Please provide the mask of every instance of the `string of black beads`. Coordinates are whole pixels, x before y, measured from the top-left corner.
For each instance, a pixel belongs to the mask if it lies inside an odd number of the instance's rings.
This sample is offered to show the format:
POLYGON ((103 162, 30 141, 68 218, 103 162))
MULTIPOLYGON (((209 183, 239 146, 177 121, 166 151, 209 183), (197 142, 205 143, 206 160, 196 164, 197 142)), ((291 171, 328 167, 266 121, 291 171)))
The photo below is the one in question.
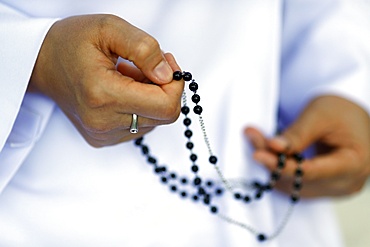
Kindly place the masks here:
POLYGON ((160 177, 160 180, 163 184, 168 185, 170 191, 177 193, 183 198, 190 198, 195 201, 203 200, 204 204, 210 207, 210 211, 213 213, 217 213, 218 207, 215 205, 211 205, 211 200, 213 196, 218 196, 218 197, 223 195, 223 188, 217 187, 215 182, 211 180, 204 181, 201 177, 197 175, 199 168, 195 163, 196 159, 194 153, 191 154, 191 159, 194 163, 191 168, 191 169, 195 176, 191 184, 187 177, 183 176, 178 176, 175 172, 168 170, 165 165, 158 165, 157 160, 154 156, 151 155, 149 148, 144 142, 144 138, 141 137, 135 140, 135 145, 142 150, 142 154, 146 157, 148 164, 153 166, 154 173, 160 177))
MULTIPOLYGON (((281 172, 285 165, 286 155, 281 152, 278 156, 278 161, 277 168, 271 173, 271 177, 269 182, 265 184, 256 181, 253 183, 255 191, 254 197, 248 194, 244 194, 244 195, 240 192, 234 192, 234 198, 238 200, 244 199, 242 201, 246 203, 249 203, 253 201, 253 199, 261 199, 264 193, 272 190, 277 182, 281 176, 281 172)), ((203 108, 199 104, 201 98, 197 92, 199 86, 193 78, 190 72, 175 71, 173 75, 174 80, 178 80, 184 79, 184 81, 191 81, 189 84, 189 90, 193 92, 191 99, 194 104, 193 112, 198 115, 201 115, 203 108)), ((187 114, 191 113, 189 108, 185 103, 181 111, 185 116, 184 123, 186 127, 185 136, 191 138, 189 128, 191 121, 187 114), (185 120, 188 124, 185 124, 185 120)), ((210 155, 209 160, 210 164, 217 165, 217 157, 213 155, 210 155)))
MULTIPOLYGON (((190 152, 191 171, 194 173, 193 183, 198 189, 198 196, 203 199, 204 204, 209 205, 211 213, 217 213, 218 207, 211 203, 213 196, 219 196, 223 194, 223 190, 220 188, 213 192, 208 189, 213 186, 214 182, 210 181, 204 183, 203 179, 198 175, 199 167, 196 162, 198 157, 194 152, 194 144, 191 139, 193 133, 190 128, 191 122, 190 118, 187 116, 190 112, 190 108, 185 104, 181 109, 182 114, 185 116, 183 122, 186 128, 185 133, 186 139, 187 137, 186 147, 190 152)), ((200 101, 200 96, 196 94, 198 88, 198 84, 192 78, 192 74, 188 72, 184 72, 176 71, 173 76, 174 80, 179 80, 183 79, 186 81, 191 81, 189 84, 189 88, 194 94, 192 98, 193 103, 195 103, 195 107, 193 108, 193 112, 198 115, 202 114, 203 108, 198 104, 200 101)), ((217 158, 213 156, 210 158, 210 162, 216 162, 217 158)))
POLYGON ((304 157, 300 154, 294 154, 293 157, 297 163, 297 167, 295 171, 295 176, 293 184, 293 188, 291 196, 291 202, 293 203, 297 203, 300 199, 300 191, 302 188, 302 179, 304 174, 302 166, 303 160, 304 162, 304 157))
MULTIPOLYGON (((281 171, 284 167, 286 159, 286 156, 283 154, 278 154, 278 163, 277 168, 271 175, 271 180, 265 185, 260 184, 262 183, 254 182, 254 187, 256 191, 254 199, 261 199, 264 193, 264 192, 272 190, 277 181, 279 180, 281 171)), ((193 112, 198 115, 201 115, 202 111, 202 107, 199 105, 200 97, 197 93, 198 85, 192 77, 192 75, 188 72, 182 72, 178 71, 174 73, 174 79, 179 80, 183 79, 186 81, 191 81, 189 84, 189 90, 193 92, 192 100, 195 105, 193 109, 193 112)), ((233 192, 234 198, 237 200, 241 200, 246 203, 250 203, 253 198, 249 195, 244 195, 239 192, 233 192)), ((185 121, 190 123, 188 115, 191 111, 184 101, 184 105, 180 111, 185 115, 185 121)), ((189 124, 185 124, 186 128, 185 135, 189 140, 189 143, 192 135, 189 129, 189 124)), ((211 154, 209 158, 209 162, 215 166, 217 162, 217 157, 211 154)), ((264 235, 266 234, 259 233, 256 238, 260 241, 264 241, 268 238, 264 235)), ((217 213, 218 209, 214 206, 212 206, 212 212, 217 213)), ((225 187, 229 187, 226 183, 225 187)), ((249 229, 252 227, 246 227, 249 229)), ((203 130, 205 133, 205 128, 203 130)), ((193 143, 191 146, 193 147, 193 143)))
MULTIPOLYGON (((190 109, 184 101, 181 111, 184 116, 183 123, 185 127, 184 136, 187 138, 185 146, 190 152, 189 158, 191 163, 190 169, 194 176, 192 180, 182 176, 178 176, 175 172, 171 171, 164 165, 159 165, 156 158, 151 155, 149 147, 144 142, 144 138, 142 137, 135 140, 135 145, 141 148, 142 154, 146 157, 148 164, 152 165, 155 173, 160 176, 160 181, 164 184, 168 185, 171 192, 178 193, 183 198, 191 198, 194 202, 203 201, 204 205, 209 207, 211 213, 216 214, 219 212, 219 208, 213 201, 213 197, 220 197, 224 195, 224 189, 214 185, 218 184, 211 180, 204 180, 199 174, 198 156, 194 151, 195 144, 192 140, 193 132, 190 128, 192 122, 189 116, 190 109)), ((277 166, 275 170, 271 172, 270 179, 267 183, 263 183, 256 181, 253 182, 251 187, 255 190, 254 196, 232 191, 234 199, 245 203, 249 203, 256 199, 261 199, 265 192, 272 191, 281 176, 281 172, 285 167, 287 156, 282 153, 277 155, 278 159, 277 166)), ((199 104, 201 98, 197 93, 198 85, 192 77, 191 73, 187 72, 176 71, 173 75, 174 80, 183 80, 189 82, 189 90, 193 92, 191 99, 194 104, 193 112, 201 118, 203 109, 199 104)), ((297 203, 300 199, 299 195, 302 188, 303 169, 302 168, 303 156, 295 153, 292 157, 296 160, 298 165, 295 171, 295 176, 292 190, 291 199, 292 204, 297 203)), ((290 214, 288 210, 286 218, 281 226, 277 229, 275 233, 269 237, 262 233, 259 233, 249 226, 222 215, 220 217, 229 222, 240 226, 255 234, 258 241, 265 241, 277 236, 284 226, 290 214)), ((209 163, 215 167, 221 176, 221 180, 224 184, 225 188, 231 188, 229 184, 225 180, 220 170, 217 165, 217 157, 213 155, 209 147, 210 152, 209 163)), ((201 120, 203 134, 206 136, 204 124, 201 120)))

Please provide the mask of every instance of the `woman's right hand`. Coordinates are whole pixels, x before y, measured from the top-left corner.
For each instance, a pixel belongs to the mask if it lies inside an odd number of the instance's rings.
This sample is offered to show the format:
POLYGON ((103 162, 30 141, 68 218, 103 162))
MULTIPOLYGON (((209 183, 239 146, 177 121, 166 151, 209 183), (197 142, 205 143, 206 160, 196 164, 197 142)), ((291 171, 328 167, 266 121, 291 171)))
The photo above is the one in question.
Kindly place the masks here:
POLYGON ((29 90, 39 92, 48 96, 55 101, 73 123, 89 144, 96 147, 112 145, 140 137, 157 126, 174 122, 179 117, 183 87, 183 81, 172 81, 173 72, 180 69, 172 55, 163 53, 157 41, 151 36, 118 17, 110 15, 87 15, 67 18, 56 22, 49 31, 40 50, 30 82, 29 90), (129 130, 133 113, 137 113, 140 131, 136 134, 131 134, 129 130), (129 66, 125 64, 116 65, 119 56, 131 62, 136 66, 129 66))

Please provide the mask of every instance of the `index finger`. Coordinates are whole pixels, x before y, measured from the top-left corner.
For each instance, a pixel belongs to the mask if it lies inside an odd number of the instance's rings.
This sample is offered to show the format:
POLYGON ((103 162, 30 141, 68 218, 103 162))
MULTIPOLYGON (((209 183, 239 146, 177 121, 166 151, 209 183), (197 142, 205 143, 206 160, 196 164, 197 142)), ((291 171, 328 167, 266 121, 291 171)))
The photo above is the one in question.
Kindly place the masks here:
POLYGON ((124 58, 133 62, 144 74, 147 77, 153 82, 157 84, 164 84, 172 81, 172 72, 171 67, 168 63, 161 49, 158 41, 148 34, 120 18, 115 16, 109 16, 106 21, 109 27, 114 29, 107 35, 107 40, 109 48, 112 52, 124 58))

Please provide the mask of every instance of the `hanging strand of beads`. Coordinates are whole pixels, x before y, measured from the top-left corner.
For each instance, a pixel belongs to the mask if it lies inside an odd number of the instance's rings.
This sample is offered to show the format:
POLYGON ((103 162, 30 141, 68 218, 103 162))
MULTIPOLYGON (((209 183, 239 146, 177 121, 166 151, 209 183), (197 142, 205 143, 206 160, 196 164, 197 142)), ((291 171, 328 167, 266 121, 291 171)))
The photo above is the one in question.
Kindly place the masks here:
POLYGON ((278 236, 288 222, 290 216, 293 210, 293 207, 299 200, 300 191, 302 187, 302 180, 303 172, 302 167, 303 157, 299 154, 295 154, 291 157, 296 161, 297 165, 293 186, 290 198, 291 204, 288 209, 281 222, 273 233, 269 235, 260 232, 250 225, 239 221, 224 214, 222 212, 216 204, 213 199, 225 195, 224 190, 232 194, 233 198, 239 202, 248 204, 255 200, 261 199, 265 192, 272 191, 281 176, 281 173, 285 166, 287 157, 284 153, 277 154, 278 162, 275 170, 271 172, 270 179, 267 183, 261 183, 256 181, 246 186, 254 190, 254 194, 246 193, 244 194, 239 191, 234 191, 234 187, 230 181, 225 178, 221 169, 217 164, 218 160, 212 151, 209 139, 207 134, 204 120, 202 116, 203 109, 199 104, 201 98, 198 93, 198 85, 189 72, 176 71, 173 75, 173 80, 184 80, 189 82, 189 90, 193 92, 191 99, 194 104, 193 113, 199 116, 199 120, 200 128, 202 132, 204 141, 209 153, 209 157, 208 162, 214 167, 223 187, 218 186, 218 183, 209 179, 205 180, 199 174, 200 167, 197 164, 198 156, 194 151, 195 144, 192 140, 193 132, 190 128, 192 122, 190 118, 190 109, 187 103, 187 98, 185 90, 183 94, 183 104, 181 111, 184 116, 183 123, 185 127, 184 135, 187 140, 186 147, 190 152, 189 158, 191 164, 190 169, 194 177, 190 179, 184 176, 178 176, 175 172, 171 171, 164 165, 159 166, 156 158, 150 152, 149 146, 145 144, 143 136, 135 141, 135 145, 141 148, 142 153, 146 158, 148 163, 153 166, 155 173, 160 176, 160 181, 169 187, 170 191, 175 193, 179 193, 182 198, 190 198, 194 201, 202 201, 205 206, 209 207, 211 213, 215 214, 223 220, 229 223, 240 227, 248 231, 255 236, 260 241, 270 240, 278 236))

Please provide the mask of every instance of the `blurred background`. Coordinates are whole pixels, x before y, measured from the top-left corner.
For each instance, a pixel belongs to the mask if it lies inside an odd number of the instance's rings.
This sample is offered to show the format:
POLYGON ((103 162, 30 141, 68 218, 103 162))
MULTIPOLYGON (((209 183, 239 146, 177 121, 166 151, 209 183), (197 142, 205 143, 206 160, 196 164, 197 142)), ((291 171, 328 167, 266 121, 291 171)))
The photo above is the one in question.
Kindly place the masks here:
POLYGON ((347 247, 370 247, 370 181, 369 179, 364 189, 358 194, 352 196, 339 199, 335 199, 335 209, 338 215, 338 221, 342 230, 343 234, 343 238, 347 247))

